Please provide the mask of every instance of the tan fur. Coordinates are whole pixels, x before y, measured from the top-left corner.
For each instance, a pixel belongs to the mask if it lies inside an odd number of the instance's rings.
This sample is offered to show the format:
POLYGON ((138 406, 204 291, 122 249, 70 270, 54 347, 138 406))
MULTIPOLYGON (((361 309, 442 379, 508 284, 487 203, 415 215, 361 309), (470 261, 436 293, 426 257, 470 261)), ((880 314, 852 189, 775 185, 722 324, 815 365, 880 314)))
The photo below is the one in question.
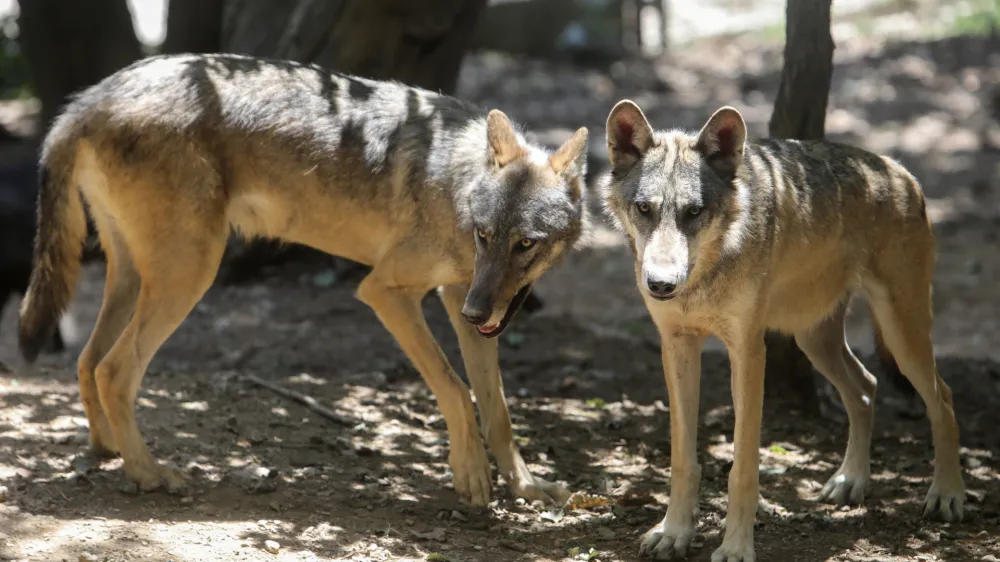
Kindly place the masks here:
MULTIPOLYGON (((662 337, 664 370, 670 397, 672 472, 670 502, 665 519, 644 535, 641 548, 658 559, 685 555, 694 533, 700 472, 696 446, 701 347, 705 334, 716 334, 727 346, 732 366, 732 391, 735 410, 735 459, 729 478, 729 504, 723 544, 712 556, 713 562, 754 561, 753 528, 758 499, 758 473, 765 356, 764 333, 767 328, 792 334, 813 364, 840 391, 851 425, 843 464, 820 495, 840 503, 861 503, 868 484, 876 382, 845 343, 844 320, 849 296, 856 291, 867 296, 886 346, 925 402, 934 435, 935 474, 926 499, 925 516, 936 512, 946 520, 961 519, 964 489, 958 453, 958 430, 949 389, 936 370, 931 341, 931 285, 936 251, 934 237, 917 180, 893 160, 834 143, 774 142, 744 151, 745 130, 734 109, 717 111, 698 138, 679 132, 659 132, 639 163, 630 163, 612 173, 604 194, 609 211, 632 241, 641 293, 662 337), (686 198, 702 198, 708 213, 697 230, 685 235, 693 267, 670 300, 657 300, 643 286, 645 264, 685 242, 661 243, 661 228, 645 227, 630 206, 650 194, 665 194, 661 206, 686 198), (720 201, 704 202, 705 194, 684 170, 706 173, 710 164, 724 170, 728 164, 708 160, 718 148, 703 136, 724 127, 737 127, 728 138, 737 140, 727 156, 735 166, 733 180, 714 194, 720 201), (660 169, 673 170, 661 177, 660 169)), ((619 127, 614 110, 608 124, 611 158, 629 157, 617 146, 627 142, 642 113, 625 105, 626 128, 619 127)), ((646 143, 641 131, 633 136, 646 143)))

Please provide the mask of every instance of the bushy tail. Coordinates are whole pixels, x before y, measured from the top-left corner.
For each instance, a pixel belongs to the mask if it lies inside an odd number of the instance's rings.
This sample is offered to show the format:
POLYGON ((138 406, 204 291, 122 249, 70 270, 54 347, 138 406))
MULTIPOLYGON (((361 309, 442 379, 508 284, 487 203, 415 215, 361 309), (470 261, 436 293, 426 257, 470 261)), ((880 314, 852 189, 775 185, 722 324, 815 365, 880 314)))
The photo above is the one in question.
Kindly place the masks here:
POLYGON ((881 329, 873 314, 872 320, 873 322, 874 342, 876 357, 882 373, 888 378, 890 384, 904 395, 908 399, 913 399, 916 395, 916 391, 910 382, 901 372, 895 359, 889 350, 884 341, 881 329))
POLYGON ((64 142, 60 147, 57 140, 54 146, 50 145, 43 153, 38 175, 37 228, 34 251, 34 266, 20 312, 19 346, 21 355, 29 364, 35 361, 46 342, 50 340, 60 317, 70 302, 80 270, 83 244, 86 236, 86 219, 79 191, 73 183, 73 172, 75 152, 71 141, 64 142))

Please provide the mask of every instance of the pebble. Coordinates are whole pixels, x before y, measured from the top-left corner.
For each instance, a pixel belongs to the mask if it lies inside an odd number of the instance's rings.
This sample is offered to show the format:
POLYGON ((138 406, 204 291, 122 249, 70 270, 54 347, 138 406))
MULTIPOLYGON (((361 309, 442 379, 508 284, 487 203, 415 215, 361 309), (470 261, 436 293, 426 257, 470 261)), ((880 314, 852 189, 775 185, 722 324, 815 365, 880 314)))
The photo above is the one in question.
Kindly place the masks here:
POLYGON ((98 562, 98 556, 88 552, 84 552, 79 555, 78 562, 98 562))
POLYGON ((982 562, 1000 562, 1000 558, 994 555, 990 554, 983 556, 981 559, 982 562))
POLYGON ((273 540, 266 540, 264 543, 264 549, 268 552, 272 554, 277 554, 280 549, 280 544, 273 540))
POLYGON ((9 491, 8 487, 4 486, 0 486, 0 502, 6 501, 9 495, 9 491))

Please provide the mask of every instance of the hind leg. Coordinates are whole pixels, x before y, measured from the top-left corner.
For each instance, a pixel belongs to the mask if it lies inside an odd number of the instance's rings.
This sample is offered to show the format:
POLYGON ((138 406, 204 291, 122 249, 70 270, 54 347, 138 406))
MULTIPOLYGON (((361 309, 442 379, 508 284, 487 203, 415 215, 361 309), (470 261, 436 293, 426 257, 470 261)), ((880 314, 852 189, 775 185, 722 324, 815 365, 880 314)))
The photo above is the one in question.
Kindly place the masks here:
POLYGON ((874 402, 877 381, 874 376, 866 370, 847 345, 844 322, 847 307, 845 302, 839 309, 811 329, 796 334, 796 342, 815 367, 837 390, 847 412, 849 423, 848 443, 841 466, 821 490, 819 499, 828 500, 841 505, 849 503, 862 504, 870 479, 870 455, 871 439, 874 423, 874 402))
MULTIPOLYGON (((95 376, 101 405, 107 417, 111 433, 123 459, 125 471, 141 490, 150 490, 165 486, 170 492, 183 488, 183 477, 179 471, 156 462, 149 452, 138 427, 135 416, 135 399, 147 366, 157 350, 181 323, 209 288, 217 272, 225 246, 226 232, 223 219, 216 230, 208 227, 193 230, 192 221, 182 225, 173 225, 178 230, 170 233, 169 243, 166 247, 162 238, 143 236, 143 244, 135 244, 137 236, 128 237, 141 283, 134 313, 118 339, 97 366, 95 376)), ((185 216, 173 212, 171 216, 185 216)))
POLYGON ((133 264, 131 256, 120 235, 108 219, 95 212, 100 229, 100 236, 106 255, 106 281, 101 309, 88 341, 81 353, 78 362, 78 376, 81 398, 89 423, 91 451, 97 460, 111 456, 118 452, 107 418, 101 406, 94 373, 97 366, 119 338, 132 316, 139 295, 140 280, 133 264))
POLYGON ((869 283, 868 291, 873 310, 882 329, 884 340, 902 372, 909 380, 923 400, 932 428, 934 451, 934 473, 931 487, 925 498, 924 516, 928 517, 936 514, 946 521, 961 520, 963 513, 965 495, 959 455, 959 432, 953 409, 951 390, 937 372, 931 337, 932 316, 930 274, 923 278, 903 268, 906 274, 879 284, 869 283))

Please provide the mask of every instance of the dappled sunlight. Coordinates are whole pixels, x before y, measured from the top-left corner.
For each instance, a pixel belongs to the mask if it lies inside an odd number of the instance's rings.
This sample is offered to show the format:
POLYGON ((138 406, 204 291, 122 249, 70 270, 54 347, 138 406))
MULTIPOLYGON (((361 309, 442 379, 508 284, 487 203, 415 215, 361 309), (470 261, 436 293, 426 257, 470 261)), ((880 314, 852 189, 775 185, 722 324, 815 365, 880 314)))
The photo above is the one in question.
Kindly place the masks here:
MULTIPOLYGON (((538 313, 521 312, 497 342, 516 444, 534 476, 566 484, 580 503, 557 508, 516 498, 494 461, 492 503, 480 509, 461 504, 453 487, 447 429, 435 398, 371 310, 354 298, 359 278, 341 276, 325 263, 304 271, 288 265, 248 285, 216 284, 154 358, 137 399, 137 422, 154 457, 184 470, 190 488, 183 495, 132 492, 118 457, 89 470, 74 461, 89 447, 87 421, 79 400, 75 362, 86 333, 66 352, 43 355, 36 370, 0 378, 0 559, 75 560, 81 552, 128 553, 127 558, 182 561, 215 559, 280 560, 441 560, 582 560, 592 548, 601 562, 633 560, 638 536, 664 517, 671 483, 670 413, 657 331, 636 288, 633 259, 624 237, 602 220, 595 191, 588 194, 596 227, 585 248, 568 256, 534 286, 545 305, 538 313), (312 400, 312 405, 252 381, 251 376, 312 400)), ((1000 59, 976 54, 996 46, 987 39, 968 38, 871 46, 861 33, 857 42, 838 46, 827 123, 829 137, 886 153, 904 163, 921 182, 940 246, 935 281, 934 343, 942 376, 951 386, 962 435, 962 460, 969 491, 965 524, 939 524, 918 517, 934 471, 929 422, 903 417, 896 389, 880 380, 872 454, 872 482, 864 505, 839 507, 815 499, 843 461, 848 426, 804 414, 800 405, 766 399, 761 434, 758 560, 970 560, 981 544, 997 545, 1000 445, 995 429, 1000 425, 1000 300, 997 296, 1000 152, 988 146, 1000 132, 982 105, 1000 81, 1000 59)), ((515 115, 547 142, 559 142, 581 124, 590 128, 591 173, 607 170, 605 120, 612 103, 627 96, 639 102, 655 126, 697 129, 716 105, 738 106, 754 135, 766 134, 779 79, 780 47, 736 39, 699 44, 664 59, 602 71, 487 54, 469 56, 462 96, 515 115)), ((727 354, 714 339, 704 352, 697 458, 702 467, 700 514, 691 560, 706 561, 720 540, 734 450, 734 416, 727 354)), ((86 265, 74 305, 84 332, 94 323, 103 288, 104 265, 86 265)), ((430 295, 423 304, 428 323, 461 378, 465 367, 441 302, 430 295)), ((851 315, 849 340, 866 366, 872 367, 870 322, 851 315)), ((0 356, 15 357, 16 311, 6 309, 0 333, 0 356)))

